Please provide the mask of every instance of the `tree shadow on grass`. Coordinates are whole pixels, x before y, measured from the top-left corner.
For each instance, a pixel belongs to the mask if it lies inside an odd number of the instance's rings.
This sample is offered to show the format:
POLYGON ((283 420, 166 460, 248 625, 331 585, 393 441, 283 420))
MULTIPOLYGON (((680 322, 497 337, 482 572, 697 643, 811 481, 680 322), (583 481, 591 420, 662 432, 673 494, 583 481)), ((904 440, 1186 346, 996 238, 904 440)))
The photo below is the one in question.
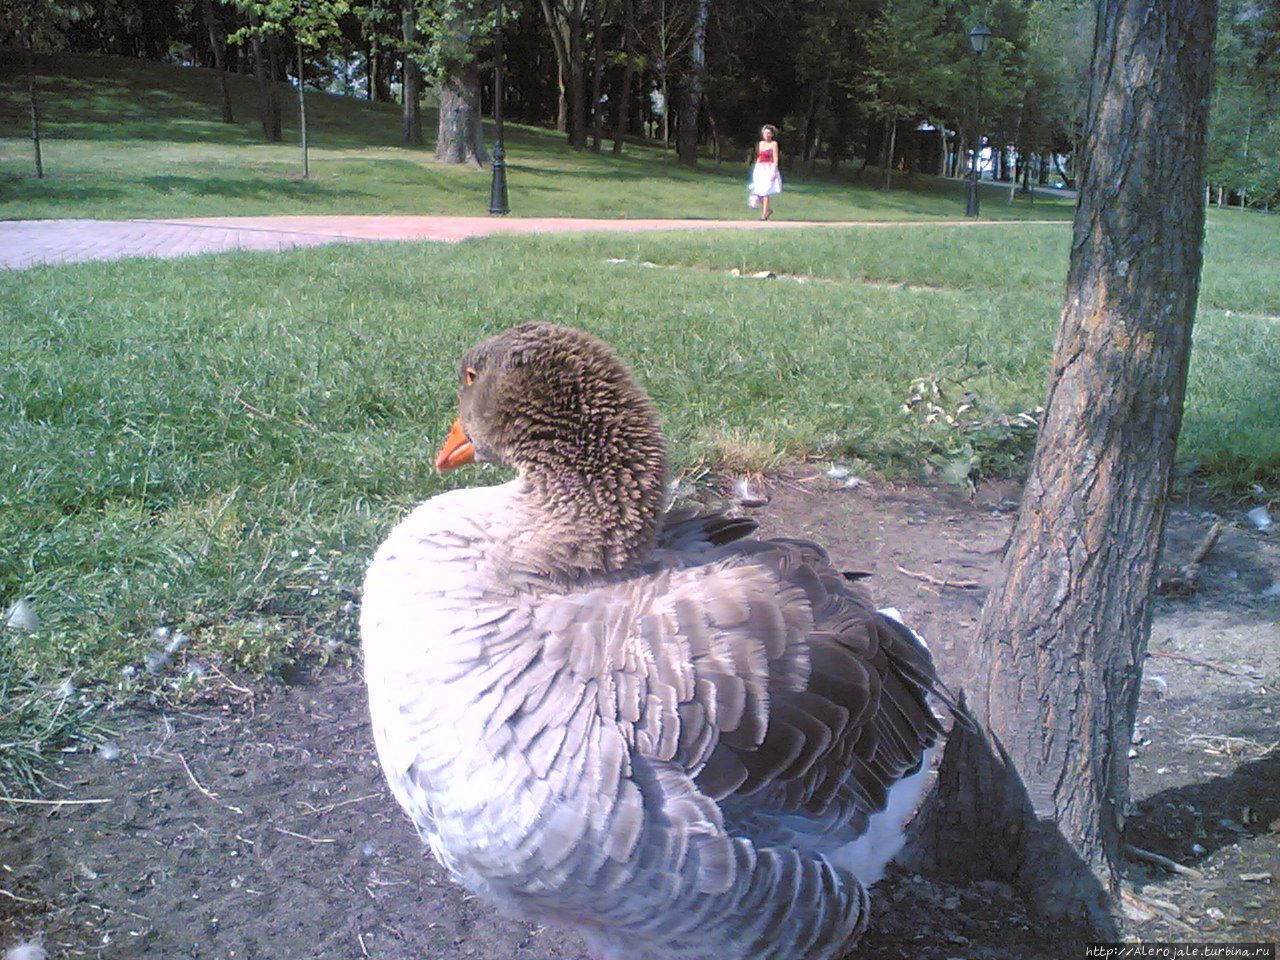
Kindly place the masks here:
POLYGON ((311 181, 283 179, 243 179, 165 175, 142 177, 138 182, 150 190, 162 195, 182 194, 242 199, 303 199, 312 200, 368 197, 372 195, 367 192, 346 187, 334 187, 311 181))
MULTIPOLYGON (((125 192, 117 188, 86 184, 78 180, 61 179, 57 174, 47 174, 43 179, 32 174, 0 174, 0 202, 14 202, 26 200, 55 198, 59 200, 85 202, 117 200, 125 192)), ((0 213, 0 220, 13 218, 0 213)))

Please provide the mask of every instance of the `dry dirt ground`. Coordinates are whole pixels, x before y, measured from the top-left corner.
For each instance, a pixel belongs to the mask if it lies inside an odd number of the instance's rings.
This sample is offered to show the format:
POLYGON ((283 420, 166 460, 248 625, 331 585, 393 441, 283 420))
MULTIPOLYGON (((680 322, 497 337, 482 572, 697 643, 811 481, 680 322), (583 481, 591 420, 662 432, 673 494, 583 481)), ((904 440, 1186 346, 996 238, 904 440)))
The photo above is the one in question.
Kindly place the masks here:
MULTIPOLYGON (((119 710, 111 717, 120 754, 68 753, 54 771, 47 798, 64 804, 0 806, 0 947, 40 936, 51 957, 377 960, 554 960, 578 957, 582 944, 555 931, 507 921, 451 883, 426 852, 385 788, 373 754, 360 679, 356 672, 330 667, 289 686, 251 693, 224 686, 204 704, 119 710)), ((1232 510, 1195 596, 1159 602, 1134 746, 1131 842, 1198 870, 1199 878, 1136 863, 1130 873, 1141 895, 1164 906, 1130 932, 1149 941, 1276 941, 1280 932, 1280 598, 1264 592, 1280 578, 1280 536, 1256 532, 1232 510)), ((770 481, 771 502, 753 512, 770 532, 809 536, 829 546, 841 565, 871 572, 878 601, 896 606, 929 639, 944 675, 970 636, 1011 525, 1013 485, 993 485, 970 498, 957 491, 870 484, 851 489, 808 467, 770 481)), ((900 872, 873 889, 873 927, 854 955, 889 960, 1055 958, 1076 955, 1026 919, 1008 888, 995 882, 954 888, 900 872)), ((1184 563, 1215 518, 1196 505, 1178 504, 1172 517, 1165 559, 1184 563)))

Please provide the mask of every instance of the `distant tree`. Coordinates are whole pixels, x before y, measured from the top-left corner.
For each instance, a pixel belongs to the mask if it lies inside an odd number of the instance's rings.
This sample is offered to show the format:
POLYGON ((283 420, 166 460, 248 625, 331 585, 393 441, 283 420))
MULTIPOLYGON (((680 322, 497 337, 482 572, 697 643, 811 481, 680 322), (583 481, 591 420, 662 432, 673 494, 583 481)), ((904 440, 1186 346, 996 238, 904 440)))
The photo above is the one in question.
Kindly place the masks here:
POLYGON ((1085 151, 1063 315, 1053 357, 1043 424, 999 582, 988 597, 962 670, 978 732, 956 728, 947 745, 936 790, 922 814, 914 855, 959 876, 998 877, 1015 883, 1039 916, 1071 922, 1095 938, 1115 940, 1129 776, 1128 756, 1151 620, 1151 597, 1183 404, 1202 259, 1205 132, 1216 12, 1215 0, 1099 0, 1085 151))
POLYGON ((884 124, 883 157, 884 189, 890 189, 899 125, 912 118, 937 113, 936 107, 952 77, 954 60, 945 54, 955 41, 944 27, 943 9, 931 0, 887 0, 866 35, 867 62, 864 77, 864 109, 884 124))
POLYGON ((623 16, 622 34, 623 40, 623 68, 613 99, 615 113, 612 150, 615 155, 622 154, 629 120, 630 99, 636 70, 636 34, 635 11, 636 0, 621 0, 623 16))
POLYGON ((202 13, 211 49, 213 53, 219 91, 220 119, 226 123, 235 123, 226 72, 226 43, 228 32, 220 17, 216 15, 213 0, 202 0, 202 13))
POLYGON ((688 167, 695 167, 697 163, 697 153, 699 122, 704 92, 706 65, 706 34, 710 0, 697 0, 692 25, 689 44, 689 65, 685 81, 685 96, 680 118, 677 152, 681 163, 688 167))
POLYGON ((557 113, 556 129, 567 133, 569 143, 576 148, 582 148, 586 144, 585 63, 583 45, 584 24, 588 0, 541 0, 541 5, 550 33, 558 67, 558 87, 560 94, 557 113))
POLYGON ((422 71, 421 62, 424 55, 424 48, 419 36, 420 0, 400 0, 400 17, 402 64, 402 142, 407 146, 420 146, 424 143, 421 116, 422 71))
POLYGON ((41 140, 41 117, 37 83, 35 76, 35 54, 37 50, 50 50, 59 48, 64 44, 68 27, 86 13, 86 4, 57 0, 13 0, 0 9, 0 37, 15 40, 23 52, 26 80, 34 165, 38 179, 45 177, 41 140))
POLYGON ((487 38, 492 24, 491 4, 478 0, 434 0, 432 22, 433 32, 430 58, 439 93, 439 113, 435 159, 445 163, 479 166, 488 161, 481 122, 479 50, 487 38))
POLYGON ((253 36, 260 44, 263 39, 287 36, 293 41, 297 57, 300 140, 303 178, 309 177, 309 150, 305 90, 306 64, 306 52, 319 49, 326 41, 340 37, 339 19, 349 11, 348 0, 235 0, 236 4, 250 13, 252 25, 242 28, 233 35, 234 41, 253 36))

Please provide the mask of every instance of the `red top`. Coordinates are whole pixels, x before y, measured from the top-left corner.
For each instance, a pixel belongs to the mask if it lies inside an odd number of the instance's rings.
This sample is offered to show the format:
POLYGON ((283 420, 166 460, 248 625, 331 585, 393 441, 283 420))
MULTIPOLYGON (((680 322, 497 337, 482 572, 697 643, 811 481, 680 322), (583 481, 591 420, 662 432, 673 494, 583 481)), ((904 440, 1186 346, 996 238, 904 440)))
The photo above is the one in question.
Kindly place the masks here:
POLYGON ((760 148, 757 157, 757 162, 765 162, 770 163, 774 162, 774 155, 773 151, 767 148, 760 148))

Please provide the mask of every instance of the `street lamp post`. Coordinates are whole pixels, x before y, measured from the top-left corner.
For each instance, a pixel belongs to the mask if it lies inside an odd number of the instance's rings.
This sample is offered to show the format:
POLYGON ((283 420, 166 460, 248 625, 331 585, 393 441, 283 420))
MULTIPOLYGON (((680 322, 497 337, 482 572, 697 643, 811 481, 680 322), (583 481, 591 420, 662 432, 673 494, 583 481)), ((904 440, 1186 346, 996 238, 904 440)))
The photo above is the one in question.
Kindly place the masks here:
POLYGON ((974 55, 975 85, 973 132, 973 153, 967 193, 966 215, 975 218, 979 216, 978 182, 979 164, 982 140, 980 131, 982 79, 981 60, 989 45, 992 33, 985 25, 979 24, 972 29, 968 35, 974 55))
POLYGON ((497 16, 495 39, 494 104, 495 138, 491 161, 492 179, 489 211, 490 215, 506 215, 510 212, 506 176, 505 153, 503 134, 503 87, 504 75, 503 34, 503 0, 497 0, 497 16))

